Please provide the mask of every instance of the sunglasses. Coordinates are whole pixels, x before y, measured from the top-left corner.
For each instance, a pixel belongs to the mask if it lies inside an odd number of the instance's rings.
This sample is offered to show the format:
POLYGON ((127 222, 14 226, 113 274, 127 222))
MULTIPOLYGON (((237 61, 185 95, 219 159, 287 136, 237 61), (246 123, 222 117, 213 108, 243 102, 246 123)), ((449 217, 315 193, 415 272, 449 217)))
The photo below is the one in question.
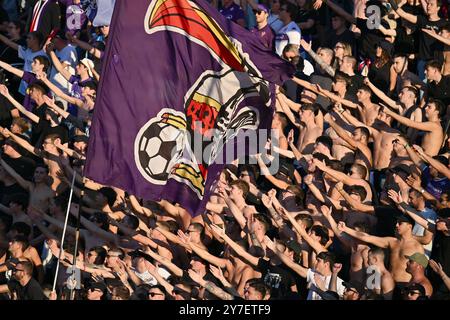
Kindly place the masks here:
POLYGON ((260 14, 264 11, 260 10, 253 10, 253 12, 256 16, 256 14, 260 14))

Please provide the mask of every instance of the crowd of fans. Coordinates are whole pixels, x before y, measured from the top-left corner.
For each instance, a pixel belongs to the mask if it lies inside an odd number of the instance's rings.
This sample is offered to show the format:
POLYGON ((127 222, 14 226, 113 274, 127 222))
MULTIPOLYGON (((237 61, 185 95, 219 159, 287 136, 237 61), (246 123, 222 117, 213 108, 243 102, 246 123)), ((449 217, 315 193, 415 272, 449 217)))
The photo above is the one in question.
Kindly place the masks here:
POLYGON ((277 89, 275 111, 272 124, 278 143, 268 143, 267 153, 254 156, 257 164, 248 164, 250 159, 238 159, 225 167, 203 214, 193 217, 177 203, 140 199, 116 187, 104 186, 82 177, 90 126, 109 26, 92 26, 91 16, 84 15, 79 29, 67 29, 67 5, 84 10, 85 1, 2 0, 0 10, 0 242, 0 298, 7 300, 166 300, 243 300, 295 299, 320 300, 406 300, 450 298, 450 184, 449 180, 450 30, 447 1, 435 0, 348 1, 328 0, 211 1, 225 17, 253 32, 268 48, 297 67, 296 77, 277 89), (60 244, 73 178, 75 182, 64 244, 60 244), (268 165, 273 156, 280 158, 280 169, 271 175, 268 165))

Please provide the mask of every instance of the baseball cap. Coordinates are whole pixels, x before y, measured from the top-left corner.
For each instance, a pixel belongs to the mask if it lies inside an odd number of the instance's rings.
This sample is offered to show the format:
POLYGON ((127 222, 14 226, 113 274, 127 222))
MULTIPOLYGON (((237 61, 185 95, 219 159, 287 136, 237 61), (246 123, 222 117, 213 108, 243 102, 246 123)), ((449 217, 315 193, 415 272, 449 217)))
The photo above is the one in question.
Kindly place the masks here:
POLYGON ((401 214, 403 215, 401 215, 397 217, 397 221, 398 223, 405 222, 410 224, 413 225, 415 224, 415 222, 412 218, 407 215, 401 214))
POLYGON ((365 288, 363 284, 359 282, 354 280, 349 280, 351 281, 345 282, 344 281, 343 286, 349 289, 353 289, 357 291, 360 296, 364 294, 365 292, 365 288))
POLYGON ((269 9, 264 5, 263 4, 259 4, 257 5, 258 11, 263 11, 267 13, 269 13, 269 9))
POLYGON ((88 73, 90 77, 93 77, 92 69, 94 69, 94 65, 93 61, 87 58, 83 58, 85 59, 80 60, 80 63, 84 65, 88 70, 88 73))
POLYGON ((424 254, 420 253, 415 253, 409 256, 407 255, 404 256, 408 259, 417 263, 423 267, 423 268, 427 268, 428 264, 428 259, 424 254))

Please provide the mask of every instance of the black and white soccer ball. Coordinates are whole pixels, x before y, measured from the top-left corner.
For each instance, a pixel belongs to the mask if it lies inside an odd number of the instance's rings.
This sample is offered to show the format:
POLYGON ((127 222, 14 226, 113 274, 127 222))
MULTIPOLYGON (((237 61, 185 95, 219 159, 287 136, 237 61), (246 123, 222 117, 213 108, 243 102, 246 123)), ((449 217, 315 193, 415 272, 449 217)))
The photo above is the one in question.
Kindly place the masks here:
POLYGON ((170 171, 177 159, 181 157, 183 150, 184 131, 174 125, 160 121, 150 124, 138 138, 138 156, 140 167, 144 170, 147 177, 154 183, 163 182, 167 181, 170 171))

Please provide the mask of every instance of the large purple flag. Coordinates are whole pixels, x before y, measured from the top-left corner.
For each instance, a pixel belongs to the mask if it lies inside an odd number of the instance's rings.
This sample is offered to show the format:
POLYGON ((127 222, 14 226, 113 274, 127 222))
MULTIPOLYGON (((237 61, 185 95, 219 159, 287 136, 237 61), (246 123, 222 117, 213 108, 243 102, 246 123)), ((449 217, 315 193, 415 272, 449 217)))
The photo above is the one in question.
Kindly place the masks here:
POLYGON ((239 133, 270 128, 274 102, 274 84, 281 84, 292 76, 295 69, 268 50, 256 35, 227 20, 204 0, 117 0, 114 11, 100 86, 93 119, 86 164, 86 176, 100 183, 118 187, 145 199, 159 200, 163 198, 178 203, 195 216, 203 210, 211 185, 223 167, 216 160, 224 145, 239 133), (196 144, 199 136, 202 143, 196 144))

